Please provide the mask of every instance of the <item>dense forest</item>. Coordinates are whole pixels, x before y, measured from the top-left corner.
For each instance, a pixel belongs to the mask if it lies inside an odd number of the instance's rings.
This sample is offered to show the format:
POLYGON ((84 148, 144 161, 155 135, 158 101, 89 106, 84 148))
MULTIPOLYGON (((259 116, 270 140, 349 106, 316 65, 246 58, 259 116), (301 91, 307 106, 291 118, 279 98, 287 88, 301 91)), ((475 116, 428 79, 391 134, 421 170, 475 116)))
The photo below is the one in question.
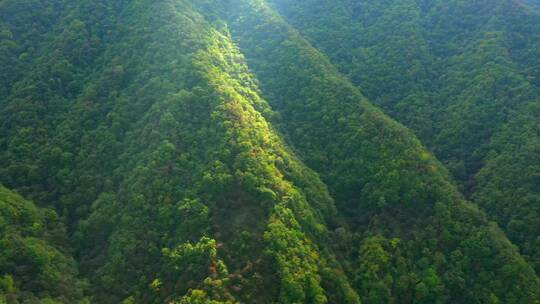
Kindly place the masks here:
POLYGON ((359 2, 337 1, 331 4, 321 1, 276 1, 275 5, 316 45, 325 51, 338 68, 373 102, 414 131, 449 169, 464 194, 482 207, 520 248, 536 270, 540 269, 540 185, 539 175, 540 153, 537 110, 540 103, 540 13, 513 1, 481 1, 465 2, 431 1, 422 4, 411 1, 392 1, 384 4, 378 1, 363 1, 359 2), (369 12, 376 12, 381 15, 374 19, 369 12), (449 13, 460 11, 460 17, 449 13), (335 34, 336 27, 340 29, 340 35, 335 34))
POLYGON ((284 303, 540 303, 540 4, 534 0, 378 0, 0 0, 0 300, 0 304, 65 303, 166 303, 181 304, 284 303))

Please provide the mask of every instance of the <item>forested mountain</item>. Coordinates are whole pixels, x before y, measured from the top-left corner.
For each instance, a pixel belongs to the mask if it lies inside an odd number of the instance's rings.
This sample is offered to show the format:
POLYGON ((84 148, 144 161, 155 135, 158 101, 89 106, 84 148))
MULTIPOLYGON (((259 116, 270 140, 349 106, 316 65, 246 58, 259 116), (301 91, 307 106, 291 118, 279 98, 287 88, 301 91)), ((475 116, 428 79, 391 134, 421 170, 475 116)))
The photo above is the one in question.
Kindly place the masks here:
POLYGON ((56 213, 50 209, 39 209, 32 203, 3 187, 0 187, 0 270, 2 275, 0 279, 0 303, 88 303, 88 299, 83 299, 83 291, 86 286, 84 282, 78 279, 76 263, 65 248, 66 242, 65 228, 56 213))
POLYGON ((540 266, 540 170, 540 154, 537 109, 540 105, 540 12, 531 10, 518 1, 411 1, 407 0, 385 1, 310 1, 272 0, 275 7, 315 45, 325 52, 342 72, 371 100, 414 131, 450 170, 464 192, 488 212, 518 245, 538 271, 540 266))
POLYGON ((539 135, 540 16, 533 9, 511 0, 467 2, 448 1, 136 0, 0 0, 0 185, 0 203, 0 303, 535 303, 540 300, 540 282, 537 275, 540 223, 538 217, 540 180, 539 135))

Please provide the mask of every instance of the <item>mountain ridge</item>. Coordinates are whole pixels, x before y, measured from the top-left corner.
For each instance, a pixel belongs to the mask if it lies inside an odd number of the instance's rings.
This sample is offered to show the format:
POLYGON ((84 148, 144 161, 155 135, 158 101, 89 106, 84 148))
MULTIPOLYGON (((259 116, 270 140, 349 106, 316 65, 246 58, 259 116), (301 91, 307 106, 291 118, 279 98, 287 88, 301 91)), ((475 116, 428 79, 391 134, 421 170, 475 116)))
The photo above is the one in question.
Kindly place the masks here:
MULTIPOLYGON (((537 265, 536 245, 535 237, 538 233, 535 216, 528 216, 525 224, 523 214, 537 214, 538 200, 521 204, 510 189, 497 197, 488 195, 489 190, 480 189, 491 182, 485 178, 494 154, 505 154, 508 158, 511 152, 505 152, 504 143, 498 139, 510 123, 540 101, 538 87, 538 35, 539 14, 514 1, 485 1, 466 3, 429 1, 423 2, 402 0, 385 3, 370 1, 357 2, 341 1, 332 4, 321 2, 271 1, 304 35, 331 58, 341 71, 375 103, 396 119, 412 129, 426 145, 445 165, 452 173, 464 194, 485 208, 486 212, 518 243, 533 265, 537 265), (535 228, 528 240, 511 232, 510 221, 535 228), (516 211, 492 207, 500 198, 507 202, 515 201, 516 211)), ((499 172, 498 178, 511 175, 513 171, 536 167, 535 157, 532 153, 528 165, 515 158, 517 166, 506 173, 499 172)), ((520 131, 515 127, 512 137, 521 137, 520 133, 535 128, 534 120, 520 120, 529 122, 520 131)), ((533 189, 537 183, 531 179, 524 187, 530 189, 531 198, 538 194, 533 189)), ((539 134, 529 132, 531 142, 535 142, 539 134)))
MULTIPOLYGON (((498 227, 489 221, 481 209, 463 199, 444 166, 424 147, 412 132, 370 104, 355 86, 316 48, 264 1, 233 0, 229 1, 83 1, 69 3, 44 38, 37 39, 33 62, 13 68, 26 76, 1 77, 9 90, 2 97, 0 140, 1 182, 45 207, 54 207, 68 226, 69 240, 80 269, 80 277, 89 282, 79 300, 103 303, 398 303, 469 302, 473 301, 523 303, 537 300, 540 286, 537 276, 498 227)), ((10 36, 24 45, 30 43, 17 35, 10 36)), ((48 2, 33 0, 35 10, 48 2)), ((9 291, 1 285, 0 302, 9 291)), ((17 2, 7 0, 0 11, 17 2)), ((535 116, 523 114, 522 119, 529 121, 535 116)))

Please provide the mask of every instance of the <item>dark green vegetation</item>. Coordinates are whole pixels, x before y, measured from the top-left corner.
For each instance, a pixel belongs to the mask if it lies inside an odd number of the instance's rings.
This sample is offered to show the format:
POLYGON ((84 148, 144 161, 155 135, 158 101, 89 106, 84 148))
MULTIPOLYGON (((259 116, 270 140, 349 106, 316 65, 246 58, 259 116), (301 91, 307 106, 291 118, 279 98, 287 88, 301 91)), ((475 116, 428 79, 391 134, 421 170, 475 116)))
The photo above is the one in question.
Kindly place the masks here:
POLYGON ((473 8, 463 1, 294 1, 82 0, 74 1, 0 0, 0 183, 34 201, 40 208, 3 188, 0 192, 0 303, 432 303, 534 303, 540 299, 540 283, 535 272, 538 251, 539 163, 538 89, 540 73, 538 16, 530 9, 502 0, 499 6, 480 2, 473 8), (368 102, 372 101, 414 131, 411 131, 368 102), (444 166, 426 149, 414 133, 443 161, 444 166))
POLYGON ((65 248, 65 229, 56 213, 50 209, 39 209, 32 203, 5 188, 0 186, 0 271, 2 275, 0 279, 0 303, 88 303, 83 297, 84 282, 77 279, 77 269, 76 264, 65 248))
POLYGON ((371 100, 414 131, 447 167, 460 184, 461 190, 481 206, 507 233, 538 272, 540 267, 540 163, 538 109, 540 105, 540 12, 526 7, 519 1, 413 1, 407 0, 385 1, 316 1, 271 0, 273 4, 313 43, 327 54, 333 63, 371 100))

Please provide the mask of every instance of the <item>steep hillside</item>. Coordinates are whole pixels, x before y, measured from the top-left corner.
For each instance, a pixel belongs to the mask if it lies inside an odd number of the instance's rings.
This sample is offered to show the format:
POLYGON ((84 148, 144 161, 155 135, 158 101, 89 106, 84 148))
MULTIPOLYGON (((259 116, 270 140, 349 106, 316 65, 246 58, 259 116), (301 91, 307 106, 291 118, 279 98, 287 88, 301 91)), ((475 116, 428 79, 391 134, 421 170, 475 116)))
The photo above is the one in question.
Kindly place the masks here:
POLYGON ((448 166, 459 180, 465 181, 481 167, 485 154, 485 147, 496 132, 500 130, 514 111, 538 96, 539 63, 537 58, 540 41, 540 14, 525 9, 518 1, 501 0, 468 2, 452 1, 431 1, 423 2, 406 0, 386 1, 337 1, 333 3, 322 1, 273 0, 274 5, 287 16, 287 20, 325 52, 331 59, 370 99, 416 132, 448 166))
POLYGON ((45 38, 60 17, 62 1, 58 0, 49 1, 39 0, 34 0, 30 1, 0 1, 0 63, 3 69, 0 79, 0 99, 6 96, 9 92, 14 84, 21 76, 24 69, 28 67, 32 57, 37 51, 37 47, 45 38))
POLYGON ((540 102, 535 102, 526 107, 511 120, 493 140, 486 164, 477 176, 478 183, 477 190, 474 194, 474 200, 488 211, 504 229, 511 240, 520 245, 523 255, 527 257, 533 266, 538 270, 540 266, 540 241, 539 237, 540 225, 540 195, 539 191, 540 181, 540 126, 538 119, 540 112, 540 102))
POLYGON ((54 205, 67 218, 73 232, 73 241, 83 274, 89 278, 93 301, 100 303, 136 302, 149 303, 216 300, 249 302, 294 301, 324 302, 333 294, 357 303, 358 298, 327 248, 319 251, 319 245, 326 245, 326 221, 336 216, 333 202, 319 178, 291 154, 261 113, 273 115, 265 102, 261 100, 240 56, 224 32, 216 30, 185 2, 177 1, 127 3, 81 2, 69 10, 46 41, 31 70, 15 87, 2 110, 2 161, 10 165, 2 169, 3 182, 27 193, 44 205, 54 205), (99 23, 86 9, 93 5, 104 8, 99 23), (81 49, 94 49, 93 56, 80 56, 81 49), (49 70, 58 66, 57 74, 49 70))
POLYGON ((39 209, 32 203, 5 188, 0 185, 0 303, 90 303, 84 297, 83 291, 85 287, 84 282, 78 279, 77 264, 65 249, 65 230, 60 220, 54 211, 49 209, 39 209))
MULTIPOLYGON (((320 173, 352 231, 361 235, 359 243, 341 245, 351 250, 348 254, 359 258, 380 255, 366 249, 388 251, 389 260, 383 259, 385 265, 392 259, 409 261, 399 266, 381 265, 374 268, 355 260, 344 268, 357 271, 355 280, 361 296, 368 301, 384 298, 390 301, 413 299, 428 302, 438 299, 472 301, 499 297, 508 301, 518 300, 509 289, 499 293, 501 286, 494 277, 477 286, 481 277, 493 275, 494 259, 488 263, 469 245, 481 243, 488 255, 500 255, 501 262, 514 255, 516 266, 527 268, 506 241, 499 240, 502 234, 488 224, 481 213, 463 201, 449 182, 444 169, 424 150, 412 134, 371 107, 355 89, 335 71, 328 61, 300 37, 264 4, 248 1, 242 3, 236 2, 230 6, 229 26, 261 83, 263 94, 281 117, 276 122, 306 163, 320 173), (454 259, 456 254, 466 256, 471 265, 465 266, 462 259, 454 259), (471 293, 463 292, 464 286, 470 286, 471 293), (456 280, 456 272, 461 282, 469 282, 461 285, 456 280), (423 283, 418 291, 413 285, 423 283), (439 265, 438 258, 446 261, 439 265), (484 272, 482 266, 491 269, 484 272)), ((531 299, 536 297, 533 292, 537 283, 531 282, 531 299)), ((523 278, 527 278, 533 273, 529 272, 523 278)))
MULTIPOLYGON (((508 232, 509 218, 496 211, 511 206, 519 214, 528 214, 529 221, 537 217, 536 204, 522 203, 511 190, 500 192, 498 199, 507 202, 494 209, 493 196, 482 197, 481 192, 486 194, 491 191, 482 187, 495 181, 539 166, 537 151, 529 152, 530 157, 514 156, 513 149, 499 138, 504 137, 511 141, 507 129, 512 128, 514 133, 528 133, 534 143, 539 135, 526 131, 537 127, 535 119, 521 120, 522 125, 508 126, 532 105, 540 103, 540 53, 540 14, 527 8, 517 1, 411 1, 407 0, 385 1, 312 1, 272 0, 275 7, 315 45, 325 52, 344 74, 372 100, 394 117, 412 129, 443 162, 459 182, 464 193, 472 197, 508 232), (497 169, 499 174, 476 176, 483 168, 495 167, 493 153, 502 153, 515 158, 512 166, 497 169)), ((523 243, 523 238, 510 235, 512 240, 520 244, 534 266, 538 264, 538 250, 529 242, 523 243)), ((532 196, 540 195, 538 182, 534 178, 520 180, 532 196)), ((537 225, 532 225, 528 235, 534 239, 540 234, 537 225)), ((524 145, 516 149, 528 149, 524 145)))
MULTIPOLYGON (((38 238, 51 257, 52 277, 31 276, 17 271, 27 263, 17 260, 18 244, 2 242, 7 250, 0 250, 1 290, 8 303, 47 302, 135 303, 532 303, 540 298, 539 278, 498 227, 488 221, 484 213, 463 198, 446 170, 409 130, 372 105, 329 60, 264 1, 126 0, 28 1, 0 0, 2 36, 0 52, 10 69, 1 69, 0 134, 0 183, 23 194, 46 209, 38 209, 4 188, 6 204, 0 205, 1 225, 9 242, 11 235, 38 238), (32 220, 18 220, 9 204, 22 204, 32 212, 32 220), (36 223, 44 222, 49 230, 27 230, 36 223), (62 227, 59 218, 66 223, 67 241, 62 227), (34 34, 29 27, 40 25, 34 34)), ((501 129, 499 142, 509 143, 526 158, 529 151, 535 152, 536 142, 514 136, 522 123, 535 120, 533 104, 501 129), (519 149, 525 140, 528 150, 519 149)), ((493 140, 492 168, 483 168, 481 186, 487 189, 510 185, 505 180, 491 179, 516 153, 500 150, 493 140)), ((517 239, 522 231, 521 214, 502 209, 497 211, 515 230, 517 239)), ((522 181, 536 182, 535 168, 522 181)), ((534 190, 509 188, 517 195, 534 190)), ((524 242, 534 242, 530 234, 524 235, 524 242)), ((494 200, 483 196, 486 206, 494 200)), ((535 206, 534 195, 526 201, 535 206)))

